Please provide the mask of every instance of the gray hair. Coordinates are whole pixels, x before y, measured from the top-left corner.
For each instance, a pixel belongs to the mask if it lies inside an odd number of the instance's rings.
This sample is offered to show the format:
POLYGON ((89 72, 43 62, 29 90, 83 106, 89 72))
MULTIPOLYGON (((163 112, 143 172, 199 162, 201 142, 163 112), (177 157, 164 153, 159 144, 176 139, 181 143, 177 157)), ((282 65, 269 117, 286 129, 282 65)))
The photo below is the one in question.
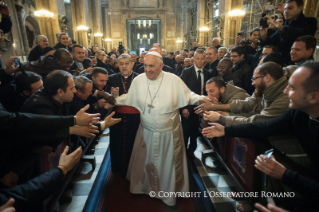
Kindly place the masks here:
POLYGON ((226 54, 227 52, 228 51, 226 47, 221 47, 217 50, 221 49, 225 51, 226 54))
POLYGON ((88 78, 84 76, 79 76, 77 77, 76 77, 74 81, 75 85, 75 88, 81 90, 83 93, 85 90, 85 89, 87 82, 91 83, 93 87, 92 81, 88 78))
POLYGON ((46 38, 48 41, 48 38, 44 35, 38 35, 36 38, 36 44, 40 44, 39 43, 42 38, 46 38))
MULTIPOLYGON (((100 55, 101 52, 105 52, 106 53, 106 52, 102 50, 99 50, 99 51, 95 53, 95 57, 101 56, 100 55)), ((108 55, 106 54, 107 56, 108 58, 108 55)))
MULTIPOLYGON (((132 58, 128 55, 123 54, 121 55, 117 58, 119 62, 120 59, 129 59, 130 62, 133 62, 132 58)), ((112 57, 111 61, 113 59, 112 57)))

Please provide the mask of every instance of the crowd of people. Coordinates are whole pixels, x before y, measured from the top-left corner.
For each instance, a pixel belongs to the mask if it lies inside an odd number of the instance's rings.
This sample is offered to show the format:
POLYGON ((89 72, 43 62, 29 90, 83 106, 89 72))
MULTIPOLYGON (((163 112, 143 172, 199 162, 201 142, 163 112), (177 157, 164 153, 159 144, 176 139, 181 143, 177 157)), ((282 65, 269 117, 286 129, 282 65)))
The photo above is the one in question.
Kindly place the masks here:
MULTIPOLYGON (((176 197, 159 197, 157 191, 178 192, 189 192, 187 157, 193 160, 197 145, 198 129, 202 119, 212 125, 202 129, 202 135, 208 138, 226 136, 252 138, 267 137, 273 148, 283 153, 297 164, 309 169, 310 176, 291 170, 278 162, 272 155, 269 159, 262 154, 256 158, 255 167, 270 177, 280 179, 282 183, 300 194, 305 201, 301 204, 279 205, 288 210, 315 211, 319 208, 315 203, 319 184, 316 151, 318 144, 319 112, 319 64, 313 57, 316 47, 315 35, 317 24, 315 18, 308 18, 303 15, 304 0, 289 0, 284 4, 280 3, 275 10, 280 15, 274 21, 264 7, 262 19, 268 23, 250 31, 248 38, 244 39, 242 33, 235 35, 236 46, 229 48, 222 46, 220 38, 213 38, 210 46, 202 46, 197 42, 193 42, 193 48, 168 52, 157 42, 147 51, 128 54, 114 48, 109 53, 95 45, 88 49, 72 40, 65 31, 57 34, 58 43, 51 47, 45 34, 37 37, 37 45, 30 51, 27 64, 20 63, 15 56, 10 57, 0 70, 0 118, 1 122, 0 185, 0 212, 11 207, 32 211, 40 210, 43 201, 59 189, 64 177, 82 157, 82 147, 75 147, 73 152, 65 147, 57 167, 45 173, 33 169, 39 161, 39 155, 55 152, 64 140, 74 145, 74 135, 89 138, 97 136, 106 128, 110 128, 110 147, 112 172, 125 176, 130 182, 130 192, 138 194, 155 191, 157 197, 169 206, 176 209, 176 197)), ((10 31, 12 24, 8 7, 2 2, 0 29, 5 33, 10 31)), ((272 204, 266 207, 256 204, 260 211, 286 211, 272 204)))

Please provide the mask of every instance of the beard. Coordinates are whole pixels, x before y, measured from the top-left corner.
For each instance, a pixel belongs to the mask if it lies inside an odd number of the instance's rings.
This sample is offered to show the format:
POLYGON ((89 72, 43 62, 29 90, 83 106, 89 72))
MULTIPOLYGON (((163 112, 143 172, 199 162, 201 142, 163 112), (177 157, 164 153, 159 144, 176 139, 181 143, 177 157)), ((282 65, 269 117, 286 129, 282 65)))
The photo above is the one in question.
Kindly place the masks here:
POLYGON ((258 97, 262 97, 263 94, 265 89, 266 89, 266 87, 264 81, 262 80, 260 85, 257 86, 256 84, 255 91, 255 95, 258 97))

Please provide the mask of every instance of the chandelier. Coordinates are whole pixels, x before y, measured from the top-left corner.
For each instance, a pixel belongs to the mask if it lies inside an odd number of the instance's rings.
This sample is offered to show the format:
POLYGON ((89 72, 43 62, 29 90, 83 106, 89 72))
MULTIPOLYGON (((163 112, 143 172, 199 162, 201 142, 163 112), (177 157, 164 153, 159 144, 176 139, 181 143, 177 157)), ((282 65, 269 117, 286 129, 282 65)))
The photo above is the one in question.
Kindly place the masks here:
POLYGON ((81 25, 77 27, 77 30, 80 31, 87 31, 89 28, 87 26, 81 25))
POLYGON ((94 36, 97 37, 103 37, 103 34, 101 33, 95 33, 94 36))
POLYGON ((244 16, 246 14, 245 11, 237 9, 235 9, 233 10, 228 12, 228 15, 231 16, 236 17, 240 16, 244 16))
POLYGON ((36 17, 41 18, 52 18, 54 15, 55 14, 47 10, 42 9, 42 10, 35 11, 34 14, 36 17))
POLYGON ((147 26, 147 24, 149 28, 152 24, 152 20, 139 20, 138 19, 137 24, 140 29, 142 25, 145 29, 147 26))

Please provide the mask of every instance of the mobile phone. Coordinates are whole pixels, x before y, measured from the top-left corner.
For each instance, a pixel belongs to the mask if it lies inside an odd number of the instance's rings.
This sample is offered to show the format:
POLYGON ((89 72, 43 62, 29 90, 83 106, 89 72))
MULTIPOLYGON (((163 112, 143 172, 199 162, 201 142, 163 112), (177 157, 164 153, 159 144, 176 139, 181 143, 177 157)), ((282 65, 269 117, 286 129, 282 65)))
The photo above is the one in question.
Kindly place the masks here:
POLYGON ((15 67, 20 67, 20 62, 18 58, 15 58, 14 61, 16 65, 15 67))
POLYGON ((265 151, 264 155, 268 158, 270 158, 270 157, 273 153, 274 150, 272 149, 265 151))

